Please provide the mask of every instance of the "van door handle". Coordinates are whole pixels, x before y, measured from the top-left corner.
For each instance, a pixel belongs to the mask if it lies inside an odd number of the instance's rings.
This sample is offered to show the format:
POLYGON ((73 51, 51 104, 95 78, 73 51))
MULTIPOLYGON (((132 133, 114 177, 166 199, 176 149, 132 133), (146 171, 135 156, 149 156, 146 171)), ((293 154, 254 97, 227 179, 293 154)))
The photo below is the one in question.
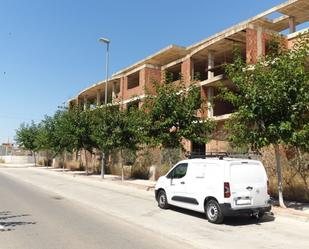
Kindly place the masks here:
POLYGON ((179 183, 184 184, 186 183, 183 181, 179 183))
POLYGON ((254 187, 248 186, 246 189, 251 191, 253 188, 254 187))

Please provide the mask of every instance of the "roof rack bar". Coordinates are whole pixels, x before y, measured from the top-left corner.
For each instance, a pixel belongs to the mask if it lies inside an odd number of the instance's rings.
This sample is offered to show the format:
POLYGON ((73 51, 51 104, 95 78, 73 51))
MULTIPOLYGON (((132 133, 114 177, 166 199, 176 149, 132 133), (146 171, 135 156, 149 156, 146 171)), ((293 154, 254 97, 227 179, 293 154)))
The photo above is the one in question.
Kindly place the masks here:
POLYGON ((187 155, 187 158, 190 159, 194 159, 201 158, 199 159, 212 158, 216 158, 223 159, 224 157, 235 158, 242 158, 251 159, 255 157, 257 157, 261 155, 260 153, 238 153, 220 152, 207 152, 205 153, 192 153, 187 155))

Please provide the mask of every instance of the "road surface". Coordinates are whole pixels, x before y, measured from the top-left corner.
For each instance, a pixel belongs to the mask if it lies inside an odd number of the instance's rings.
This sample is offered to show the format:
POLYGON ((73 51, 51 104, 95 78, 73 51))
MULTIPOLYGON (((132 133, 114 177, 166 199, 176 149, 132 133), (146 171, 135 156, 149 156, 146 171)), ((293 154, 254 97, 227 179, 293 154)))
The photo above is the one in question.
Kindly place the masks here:
POLYGON ((0 168, 0 199, 0 225, 4 226, 4 231, 0 233, 0 249, 11 249, 28 248, 34 249, 83 248, 163 248, 240 249, 244 248, 283 249, 287 248, 308 249, 309 241, 309 222, 303 219, 298 219, 285 216, 267 216, 258 222, 246 217, 228 218, 223 225, 216 225, 208 223, 203 214, 197 213, 176 208, 168 210, 160 210, 157 206, 152 192, 118 184, 111 181, 100 181, 84 177, 76 177, 44 169, 28 168, 0 168))
POLYGON ((116 218, 109 216, 108 213, 98 212, 73 201, 52 193, 40 190, 39 188, 7 177, 0 173, 0 249, 69 249, 122 248, 130 248, 134 249, 141 248, 189 248, 162 236, 159 236, 145 229, 135 226, 116 218))

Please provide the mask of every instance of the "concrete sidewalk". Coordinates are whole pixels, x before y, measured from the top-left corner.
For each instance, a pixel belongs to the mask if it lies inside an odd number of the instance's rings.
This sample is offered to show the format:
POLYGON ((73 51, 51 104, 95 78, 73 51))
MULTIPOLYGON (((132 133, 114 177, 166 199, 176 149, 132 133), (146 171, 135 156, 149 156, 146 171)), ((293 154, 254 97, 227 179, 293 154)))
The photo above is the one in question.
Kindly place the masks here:
POLYGON ((85 171, 72 171, 65 169, 65 170, 57 168, 45 167, 35 167, 38 169, 45 169, 54 172, 62 173, 67 175, 71 175, 74 177, 79 177, 93 180, 98 181, 110 181, 118 184, 135 187, 136 188, 143 189, 148 191, 154 189, 156 182, 156 181, 147 180, 139 179, 125 179, 122 183, 121 178, 121 176, 116 175, 106 174, 104 175, 104 179, 101 178, 101 175, 95 174, 88 174, 87 176, 85 171))

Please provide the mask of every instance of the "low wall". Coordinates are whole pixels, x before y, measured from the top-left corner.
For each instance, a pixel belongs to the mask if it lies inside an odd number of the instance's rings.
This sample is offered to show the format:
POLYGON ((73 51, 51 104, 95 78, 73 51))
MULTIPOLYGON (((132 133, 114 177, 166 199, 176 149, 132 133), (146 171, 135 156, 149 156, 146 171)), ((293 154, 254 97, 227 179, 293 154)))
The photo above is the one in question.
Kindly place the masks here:
POLYGON ((12 164, 32 164, 34 163, 34 159, 33 156, 0 156, 0 160, 1 158, 5 163, 12 164))

